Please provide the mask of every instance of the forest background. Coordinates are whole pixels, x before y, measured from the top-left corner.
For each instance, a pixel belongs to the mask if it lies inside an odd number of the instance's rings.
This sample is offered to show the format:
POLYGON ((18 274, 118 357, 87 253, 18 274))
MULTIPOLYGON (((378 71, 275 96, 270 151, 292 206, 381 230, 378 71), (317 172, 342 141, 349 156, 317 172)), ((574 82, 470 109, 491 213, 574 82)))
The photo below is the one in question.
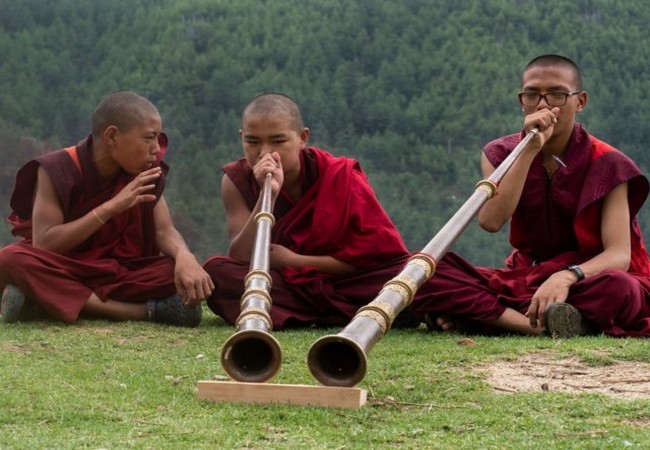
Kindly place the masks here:
MULTIPOLYGON (((471 194, 480 176, 479 160, 483 144, 501 135, 521 130, 522 116, 516 97, 524 64, 541 53, 559 53, 573 58, 582 68, 590 102, 579 118, 591 133, 628 153, 648 174, 650 155, 646 148, 650 140, 650 32, 650 0, 639 0, 257 0, 0 0, 0 215, 6 218, 16 170, 27 160, 46 151, 74 144, 88 133, 91 110, 110 91, 129 89, 145 95, 160 108, 171 145, 166 157, 172 168, 166 195, 178 227, 200 259, 226 251, 228 245, 219 190, 222 165, 242 155, 238 133, 241 110, 250 97, 265 91, 283 92, 298 100, 311 133, 310 144, 360 160, 379 198, 412 250, 421 250, 471 194)), ((480 230, 474 221, 453 248, 475 264, 500 266, 509 249, 506 229, 495 235, 480 230)), ((650 216, 647 205, 640 214, 641 227, 650 231, 650 216)), ((0 245, 13 241, 6 224, 0 227, 0 245)))

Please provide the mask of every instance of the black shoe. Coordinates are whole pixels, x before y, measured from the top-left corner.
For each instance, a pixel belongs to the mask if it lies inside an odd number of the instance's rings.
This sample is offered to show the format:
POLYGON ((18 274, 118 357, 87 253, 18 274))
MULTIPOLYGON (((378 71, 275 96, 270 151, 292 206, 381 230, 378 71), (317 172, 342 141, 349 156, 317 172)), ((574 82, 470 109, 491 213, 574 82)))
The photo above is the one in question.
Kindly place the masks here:
POLYGON ((3 323, 13 323, 21 321, 25 321, 42 319, 48 316, 41 306, 27 299, 25 295, 17 286, 11 284, 6 286, 0 305, 0 312, 3 323))
POLYGON ((546 333, 552 337, 557 338, 569 338, 591 334, 591 328, 583 318, 581 314, 576 308, 569 304, 565 303, 554 303, 547 307, 545 313, 546 333))
POLYGON ((182 300, 178 294, 173 295, 160 299, 149 300, 146 305, 147 315, 148 320, 158 323, 188 327, 195 327, 199 325, 202 315, 202 305, 192 306, 185 306, 182 300))

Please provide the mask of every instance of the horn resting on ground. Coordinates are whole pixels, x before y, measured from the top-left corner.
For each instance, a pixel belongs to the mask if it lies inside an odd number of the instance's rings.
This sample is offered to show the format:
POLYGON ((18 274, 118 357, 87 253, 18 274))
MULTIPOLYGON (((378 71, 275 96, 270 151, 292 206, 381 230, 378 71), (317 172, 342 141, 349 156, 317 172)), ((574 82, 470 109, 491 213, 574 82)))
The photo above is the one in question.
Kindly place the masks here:
POLYGON ((307 360, 310 371, 316 380, 324 385, 349 387, 358 384, 365 376, 367 368, 367 355, 372 348, 389 330, 394 320, 400 312, 410 305, 418 289, 434 275, 436 264, 452 246, 473 219, 485 202, 496 195, 498 184, 538 131, 535 127, 522 140, 487 179, 479 181, 474 192, 452 217, 421 251, 410 258, 398 275, 386 283, 373 301, 359 309, 348 325, 338 334, 325 336, 315 341, 308 352, 307 360))
POLYGON ((236 332, 228 338, 222 349, 221 359, 222 367, 233 380, 248 382, 263 382, 272 378, 280 368, 282 360, 282 353, 279 343, 271 334, 273 326, 270 314, 272 303, 270 293, 272 285, 272 279, 269 273, 269 253, 272 228, 274 224, 271 201, 271 188, 272 174, 268 173, 261 194, 262 200, 260 210, 255 216, 256 232, 249 272, 244 280, 245 290, 240 302, 240 314, 235 324, 236 332))

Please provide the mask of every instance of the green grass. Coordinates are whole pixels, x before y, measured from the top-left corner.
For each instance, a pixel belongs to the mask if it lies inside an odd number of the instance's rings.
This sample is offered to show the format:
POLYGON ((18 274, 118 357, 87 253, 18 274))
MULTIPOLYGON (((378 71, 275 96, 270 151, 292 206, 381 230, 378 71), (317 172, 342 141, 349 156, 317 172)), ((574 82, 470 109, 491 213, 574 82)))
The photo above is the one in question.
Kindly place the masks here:
MULTIPOLYGON (((650 448, 650 400, 620 400, 597 394, 574 395, 550 392, 495 394, 477 367, 498 360, 514 360, 523 355, 542 351, 562 357, 576 356, 589 365, 608 365, 620 360, 650 362, 648 340, 593 337, 564 340, 523 337, 474 337, 475 346, 458 345, 458 334, 428 333, 423 329, 390 331, 368 354, 368 373, 359 386, 368 390, 369 403, 358 410, 277 405, 257 405, 198 401, 196 394, 197 382, 225 375, 220 363, 221 346, 234 330, 207 311, 198 329, 181 329, 146 323, 113 323, 102 321, 82 321, 72 326, 49 322, 0 325, 0 449, 197 449, 204 448, 249 449, 366 449, 373 448, 444 449, 596 449, 650 448)), ((316 384, 305 363, 308 348, 319 337, 339 329, 288 331, 273 334, 283 347, 283 367, 272 383, 316 384)))

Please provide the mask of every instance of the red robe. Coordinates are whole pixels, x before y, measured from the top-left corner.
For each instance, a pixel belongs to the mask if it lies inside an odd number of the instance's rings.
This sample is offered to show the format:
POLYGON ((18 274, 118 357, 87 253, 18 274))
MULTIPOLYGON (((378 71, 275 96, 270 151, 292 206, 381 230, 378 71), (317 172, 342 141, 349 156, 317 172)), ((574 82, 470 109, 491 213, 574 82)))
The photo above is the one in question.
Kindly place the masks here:
MULTIPOLYGON (((286 268, 280 272, 271 270, 273 281, 271 296, 273 300, 271 314, 275 330, 288 326, 311 324, 340 325, 347 324, 359 307, 369 302, 377 295, 383 284, 399 272, 409 254, 400 235, 377 199, 363 171, 355 160, 344 157, 335 157, 325 151, 311 147, 301 151, 301 176, 302 197, 295 204, 285 192, 280 194, 274 210, 276 222, 272 230, 271 242, 283 245, 297 253, 308 255, 328 255, 357 267, 359 271, 351 275, 335 276, 323 273, 312 267, 304 267, 299 270, 286 268)), ((240 312, 239 301, 244 289, 244 278, 249 269, 249 263, 220 256, 208 260, 204 267, 218 286, 207 302, 210 309, 233 324, 240 312)), ((242 194, 251 210, 255 207, 260 190, 245 159, 241 159, 225 166, 224 171, 242 194)))
MULTIPOLYGON (((110 299, 128 302, 144 302, 150 299, 169 295, 175 292, 173 280, 174 262, 172 258, 161 255, 156 245, 153 215, 154 202, 141 204, 112 218, 88 239, 71 251, 61 254, 34 248, 31 241, 32 202, 39 165, 45 169, 53 182, 66 222, 77 219, 112 197, 134 178, 129 174, 121 172, 110 187, 101 187, 95 182, 98 178, 92 159, 92 136, 75 146, 49 153, 27 163, 17 173, 15 186, 11 201, 12 213, 9 218, 13 234, 22 237, 22 241, 8 245, 0 251, 0 281, 4 284, 15 284, 29 297, 41 305, 52 317, 68 322, 74 322, 93 291, 103 300, 110 299)), ((154 193, 159 199, 164 189, 168 166, 160 160, 163 174, 157 182, 154 193)), ((162 136, 160 158, 166 148, 166 138, 162 136)))
MULTIPOLYGON (((631 263, 628 272, 610 269, 571 286, 567 302, 573 305, 599 329, 612 336, 650 336, 650 260, 646 251, 636 217, 649 192, 648 180, 631 160, 621 152, 588 134, 581 125, 576 124, 563 158, 566 167, 561 167, 552 178, 548 177, 543 167, 541 154, 536 157, 530 168, 520 201, 512 218, 510 237, 514 250, 507 260, 508 269, 481 269, 489 282, 489 287, 502 297, 503 304, 525 312, 536 289, 553 273, 570 264, 579 264, 593 257, 604 249, 601 239, 601 217, 604 197, 616 186, 627 182, 630 214, 631 248, 631 263)), ((513 134, 489 143, 484 153, 496 168, 522 138, 522 134, 513 134)))

